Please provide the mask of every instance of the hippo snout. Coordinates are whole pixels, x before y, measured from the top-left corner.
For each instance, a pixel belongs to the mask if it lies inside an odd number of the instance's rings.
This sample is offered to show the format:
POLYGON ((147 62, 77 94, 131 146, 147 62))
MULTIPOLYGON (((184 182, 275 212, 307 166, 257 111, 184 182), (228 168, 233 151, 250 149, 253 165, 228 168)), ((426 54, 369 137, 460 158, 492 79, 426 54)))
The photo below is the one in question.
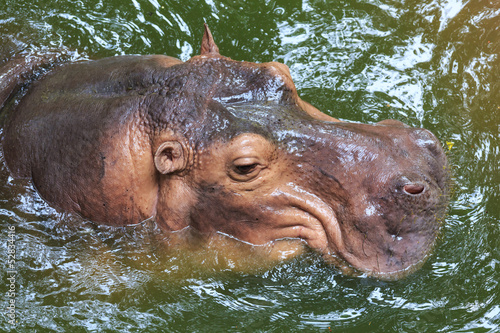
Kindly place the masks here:
POLYGON ((335 124, 328 145, 324 146, 322 153, 331 157, 328 161, 311 156, 311 160, 322 170, 321 184, 328 183, 330 187, 321 187, 323 196, 331 196, 329 203, 333 208, 340 235, 340 244, 330 244, 330 248, 335 257, 343 259, 348 265, 361 272, 378 278, 390 280, 403 277, 417 269, 425 262, 437 239, 446 207, 447 199, 448 173, 446 156, 440 142, 429 130, 411 128, 396 120, 387 120, 372 126, 360 124, 335 124))

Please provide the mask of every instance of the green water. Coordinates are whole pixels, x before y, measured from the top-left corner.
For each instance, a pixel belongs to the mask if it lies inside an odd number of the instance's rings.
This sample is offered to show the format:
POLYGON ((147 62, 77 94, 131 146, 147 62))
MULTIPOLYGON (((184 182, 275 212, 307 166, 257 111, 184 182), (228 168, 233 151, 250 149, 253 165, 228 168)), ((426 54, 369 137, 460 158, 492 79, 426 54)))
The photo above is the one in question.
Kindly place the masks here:
POLYGON ((448 154, 453 169, 454 191, 440 244, 422 270, 402 281, 390 283, 343 276, 313 253, 250 274, 231 269, 231 261, 212 250, 203 256, 163 248, 154 230, 107 230, 59 213, 48 207, 26 183, 10 179, 3 165, 0 170, 0 312, 6 315, 10 289, 8 261, 9 240, 15 238, 15 309, 17 324, 12 326, 5 315, 0 316, 0 331, 5 332, 403 332, 500 332, 500 4, 499 0, 319 1, 268 1, 207 0, 203 2, 149 0, 79 1, 0 0, 0 61, 20 50, 63 49, 78 51, 81 57, 97 58, 119 54, 167 54, 185 60, 198 53, 203 21, 209 24, 222 54, 234 59, 260 62, 276 60, 288 64, 301 96, 325 112, 345 120, 371 122, 392 118, 433 131, 443 143, 454 142, 448 154))

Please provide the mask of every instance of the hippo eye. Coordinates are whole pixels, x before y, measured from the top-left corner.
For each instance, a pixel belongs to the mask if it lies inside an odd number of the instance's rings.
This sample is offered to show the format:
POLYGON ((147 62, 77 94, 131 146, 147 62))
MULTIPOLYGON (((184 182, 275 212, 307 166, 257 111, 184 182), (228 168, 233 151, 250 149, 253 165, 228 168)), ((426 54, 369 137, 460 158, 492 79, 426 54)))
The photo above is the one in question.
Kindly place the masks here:
POLYGON ((254 164, 235 166, 236 173, 237 172, 242 175, 248 174, 252 172, 257 168, 258 164, 259 163, 252 163, 254 164))
POLYGON ((256 158, 241 158, 233 161, 233 165, 229 173, 229 174, 234 180, 241 181, 248 181, 256 177, 260 172, 263 167, 256 158))

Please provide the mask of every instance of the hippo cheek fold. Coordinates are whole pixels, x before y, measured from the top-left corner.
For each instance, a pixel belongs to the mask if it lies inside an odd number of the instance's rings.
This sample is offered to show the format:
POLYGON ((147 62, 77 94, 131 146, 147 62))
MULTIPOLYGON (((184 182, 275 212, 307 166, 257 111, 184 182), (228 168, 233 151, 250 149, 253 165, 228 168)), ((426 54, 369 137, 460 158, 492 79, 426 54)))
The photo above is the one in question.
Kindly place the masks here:
POLYGON ((284 229, 280 232, 286 237, 301 238, 312 248, 324 254, 335 251, 343 247, 342 237, 339 224, 333 208, 323 199, 311 192, 299 186, 292 183, 288 183, 274 191, 272 195, 273 199, 272 201, 275 206, 283 207, 283 213, 279 218, 279 225, 284 229))
POLYGON ((192 225, 197 229, 203 231, 218 231, 232 236, 243 241, 256 245, 261 245, 278 239, 293 238, 302 240, 310 247, 321 253, 326 253, 330 251, 332 241, 338 244, 340 237, 337 221, 332 210, 323 200, 311 193, 293 184, 289 183, 278 187, 273 192, 250 199, 244 195, 226 193, 222 196, 205 193, 204 200, 195 207, 191 216, 193 221, 192 225))
POLYGON ((223 233, 233 236, 242 241, 257 245, 262 245, 279 239, 296 238, 303 240, 312 248, 321 252, 326 251, 328 244, 328 240, 322 225, 314 216, 297 208, 291 208, 279 209, 268 207, 260 207, 252 211, 244 212, 243 210, 229 214, 225 214, 222 212, 211 215, 205 213, 200 214, 200 218, 206 220, 212 220, 211 225, 218 224, 217 230, 223 233))
POLYGON ((297 208, 291 208, 280 213, 276 216, 278 224, 275 227, 275 236, 277 239, 284 238, 297 238, 306 242, 308 246, 320 252, 324 252, 327 251, 328 245, 328 238, 322 224, 318 219, 307 212, 297 208))

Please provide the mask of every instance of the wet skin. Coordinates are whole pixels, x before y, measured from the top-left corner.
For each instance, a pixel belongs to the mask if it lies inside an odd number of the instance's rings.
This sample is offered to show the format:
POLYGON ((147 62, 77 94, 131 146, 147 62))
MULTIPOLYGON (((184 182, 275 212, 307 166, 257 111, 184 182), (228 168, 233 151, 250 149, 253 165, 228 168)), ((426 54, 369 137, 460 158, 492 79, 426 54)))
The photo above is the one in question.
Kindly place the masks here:
MULTIPOLYGON (((32 84, 18 103, 10 103, 3 141, 3 149, 8 168, 15 177, 30 178, 42 197, 52 205, 62 210, 76 213, 95 222, 119 226, 137 223, 152 216, 165 231, 177 231, 189 227, 208 235, 219 232, 256 245, 292 238, 301 239, 346 272, 361 272, 384 279, 401 278, 421 266, 434 246, 446 207, 448 178, 445 155, 438 140, 428 130, 411 128, 393 119, 372 125, 341 122, 322 113, 298 97, 287 67, 278 63, 259 64, 234 61, 220 55, 207 27, 200 54, 186 62, 164 56, 124 56, 58 66, 32 84)), ((0 105, 4 105, 19 84, 11 75, 21 76, 33 70, 33 64, 14 59, 3 68, 0 77, 0 105)))

